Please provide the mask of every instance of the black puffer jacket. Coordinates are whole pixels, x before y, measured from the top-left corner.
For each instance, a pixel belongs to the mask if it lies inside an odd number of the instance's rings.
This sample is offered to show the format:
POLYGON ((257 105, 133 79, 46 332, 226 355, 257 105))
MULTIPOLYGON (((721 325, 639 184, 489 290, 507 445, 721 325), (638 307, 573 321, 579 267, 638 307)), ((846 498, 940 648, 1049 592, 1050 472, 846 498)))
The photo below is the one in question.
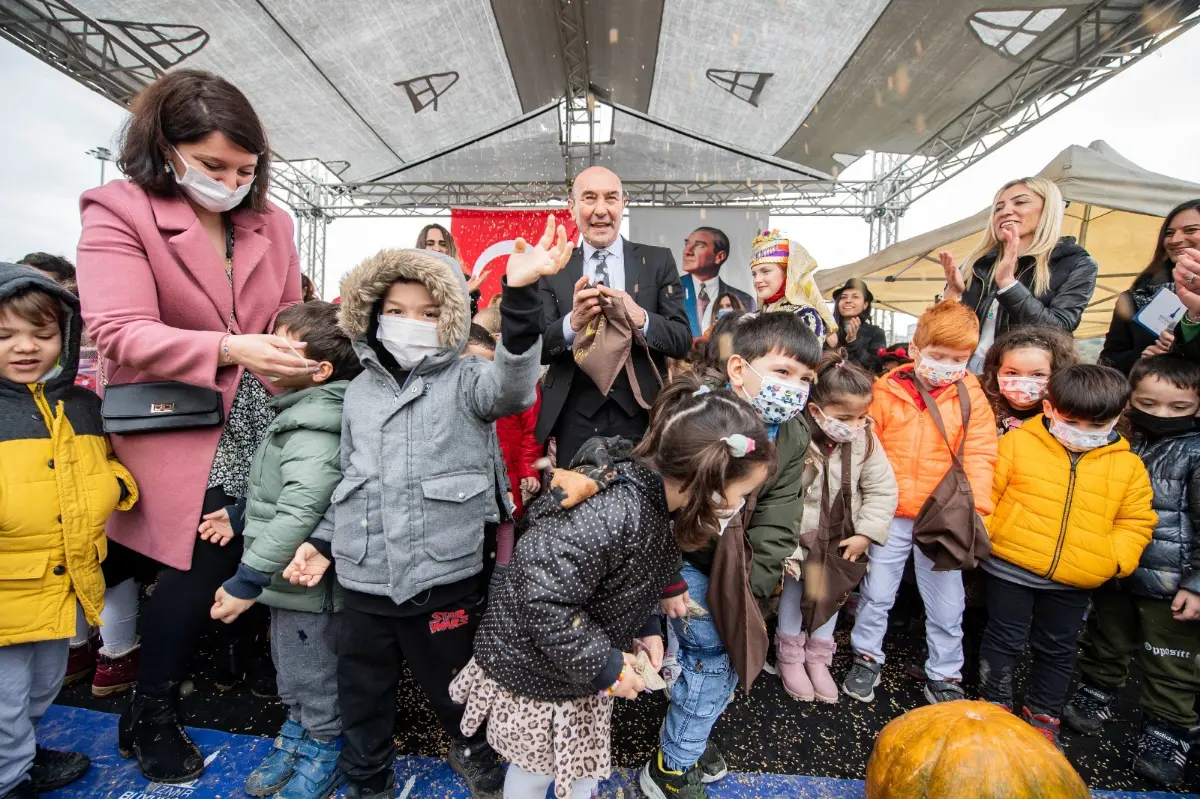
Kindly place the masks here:
POLYGON ((591 439, 577 455, 575 471, 556 471, 550 491, 534 502, 521 520, 523 531, 502 586, 495 590, 475 640, 475 660, 493 680, 514 694, 545 701, 560 701, 593 695, 613 685, 620 673, 624 652, 632 651, 634 639, 658 630, 655 611, 680 555, 671 530, 662 478, 628 456, 630 444, 613 439, 591 439))
POLYGON ((1153 508, 1159 517, 1152 540, 1142 554, 1138 567, 1132 575, 1120 581, 1121 588, 1137 595, 1161 599, 1171 599, 1180 588, 1200 594, 1200 540, 1196 538, 1200 525, 1200 431, 1163 439, 1147 440, 1138 437, 1133 440, 1133 451, 1142 458, 1150 476, 1154 494, 1153 508))
MULTIPOLYGON (((1048 291, 1038 296, 1032 293, 1035 271, 1035 258, 1027 256, 1019 258, 1017 269, 1017 284, 999 296, 996 331, 997 335, 1019 325, 1047 325, 1073 332, 1080 324, 1082 315, 1095 290, 1098 268, 1096 261, 1071 237, 1063 237, 1050 255, 1050 285, 1048 291)), ((998 253, 994 251, 980 258, 974 265, 972 278, 960 300, 975 310, 982 326, 996 291, 992 273, 998 253)))

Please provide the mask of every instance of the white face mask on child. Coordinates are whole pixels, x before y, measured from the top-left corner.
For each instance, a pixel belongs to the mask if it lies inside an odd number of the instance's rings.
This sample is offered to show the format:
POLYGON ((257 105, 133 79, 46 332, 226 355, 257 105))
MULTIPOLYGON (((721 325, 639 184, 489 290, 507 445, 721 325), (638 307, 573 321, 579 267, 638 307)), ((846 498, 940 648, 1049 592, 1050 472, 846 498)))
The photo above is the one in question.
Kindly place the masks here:
POLYGON ((380 342, 393 357, 402 369, 410 370, 417 366, 425 357, 435 354, 442 349, 438 339, 436 322, 417 321, 395 316, 379 315, 377 337, 380 342))
POLYGON ((952 364, 935 361, 918 352, 918 359, 914 371, 929 385, 935 388, 939 388, 950 385, 964 378, 967 372, 967 364, 952 364))
POLYGON ((1052 416, 1049 431, 1067 450, 1079 453, 1096 449, 1107 444, 1115 424, 1104 431, 1085 431, 1076 426, 1052 416))
POLYGON ((1042 400, 1046 395, 1049 377, 1030 377, 1015 375, 997 377, 999 391, 1009 401, 1025 407, 1029 407, 1042 400))
MULTIPOLYGON (((744 497, 736 508, 718 510, 716 513, 719 523, 719 530, 718 535, 723 535, 734 517, 741 511, 745 504, 744 497)), ((714 492, 712 496, 713 501, 722 505, 726 499, 718 493, 714 492)))

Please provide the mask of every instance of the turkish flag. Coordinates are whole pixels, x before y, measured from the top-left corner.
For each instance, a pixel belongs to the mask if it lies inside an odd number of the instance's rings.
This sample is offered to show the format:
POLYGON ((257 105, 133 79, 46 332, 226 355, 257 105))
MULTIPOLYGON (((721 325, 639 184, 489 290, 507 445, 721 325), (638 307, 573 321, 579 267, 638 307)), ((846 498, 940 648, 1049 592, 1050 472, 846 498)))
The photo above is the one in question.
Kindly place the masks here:
POLYGON ((471 277, 486 269, 487 277, 481 285, 479 307, 484 308, 492 297, 501 291, 501 280, 506 270, 508 256, 512 253, 515 240, 522 236, 532 245, 538 241, 544 232, 547 215, 552 214, 556 217, 556 224, 562 224, 572 242, 578 241, 577 230, 574 220, 565 208, 541 210, 498 210, 454 208, 451 213, 451 231, 458 249, 459 257, 471 277))

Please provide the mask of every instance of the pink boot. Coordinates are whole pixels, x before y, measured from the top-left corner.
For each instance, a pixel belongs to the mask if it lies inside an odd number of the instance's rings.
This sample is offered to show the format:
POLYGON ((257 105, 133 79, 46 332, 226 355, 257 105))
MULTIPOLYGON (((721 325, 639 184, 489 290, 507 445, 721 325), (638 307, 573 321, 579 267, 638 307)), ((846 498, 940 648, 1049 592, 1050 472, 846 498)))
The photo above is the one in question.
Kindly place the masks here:
POLYGON ((776 632, 776 658, 778 672, 787 693, 794 698, 803 701, 814 701, 814 690, 805 669, 805 649, 806 635, 802 632, 797 636, 776 632))
POLYGON ((815 639, 809 638, 807 642, 805 668, 817 700, 826 703, 837 703, 839 694, 838 686, 831 675, 829 670, 836 647, 834 639, 815 639))

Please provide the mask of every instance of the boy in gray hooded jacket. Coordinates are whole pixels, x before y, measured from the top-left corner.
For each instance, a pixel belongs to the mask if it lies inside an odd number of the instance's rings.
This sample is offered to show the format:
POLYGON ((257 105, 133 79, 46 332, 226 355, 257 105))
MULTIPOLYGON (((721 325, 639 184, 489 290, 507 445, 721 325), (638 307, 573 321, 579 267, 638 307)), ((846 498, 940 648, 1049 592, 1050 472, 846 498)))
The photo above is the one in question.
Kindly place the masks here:
POLYGON ((384 250, 351 271, 341 282, 341 327, 354 341, 364 372, 350 384, 344 400, 341 446, 342 481, 332 495, 331 511, 285 573, 292 581, 310 585, 320 579, 331 553, 345 601, 338 633, 338 691, 345 738, 340 764, 351 785, 348 797, 394 797, 392 733, 400 668, 406 662, 452 740, 449 763, 468 783, 473 797, 498 796, 505 776, 482 730, 467 740, 461 735, 462 707, 451 702, 447 686, 472 657, 474 634, 485 607, 485 528, 509 517, 504 502, 509 486, 493 423, 533 405, 539 372, 542 307, 534 285, 540 276, 557 273, 567 262, 571 247, 561 226, 555 231, 551 218, 537 247, 520 240, 509 262, 501 309, 503 335, 493 361, 459 357, 466 346, 470 320, 465 278, 455 260, 424 250, 384 250), (320 539, 331 541, 326 553, 320 539))

